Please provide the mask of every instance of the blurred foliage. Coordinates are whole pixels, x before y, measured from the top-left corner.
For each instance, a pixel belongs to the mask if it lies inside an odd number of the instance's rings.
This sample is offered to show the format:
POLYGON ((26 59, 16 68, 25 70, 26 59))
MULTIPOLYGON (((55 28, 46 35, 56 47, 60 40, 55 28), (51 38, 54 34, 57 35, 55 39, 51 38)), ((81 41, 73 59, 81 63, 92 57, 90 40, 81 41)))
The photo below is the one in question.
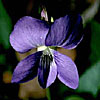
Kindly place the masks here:
POLYGON ((9 42, 9 35, 11 31, 12 26, 10 17, 8 15, 3 5, 2 0, 0 0, 0 44, 2 44, 6 50, 7 49, 8 49, 10 45, 9 42))
POLYGON ((99 59, 100 61, 100 24, 96 21, 92 20, 94 21, 91 21, 91 33, 92 31, 91 36, 91 45, 90 43, 91 47, 91 53, 90 58, 91 64, 92 64, 98 61, 99 59))
POLYGON ((78 96, 69 96, 71 97, 67 97, 63 100, 86 100, 78 96))
POLYGON ((99 47, 100 43, 100 25, 99 23, 95 21, 91 21, 91 45, 90 43, 91 47, 91 51, 90 58, 91 65, 89 69, 87 69, 87 71, 81 76, 80 81, 79 87, 78 90, 80 92, 89 92, 93 94, 95 97, 97 93, 100 85, 100 45, 99 47))
POLYGON ((80 80, 79 86, 77 90, 79 92, 87 92, 92 93, 95 97, 97 94, 98 90, 100 87, 100 61, 99 61, 93 65, 88 69, 87 70, 81 77, 80 80))
POLYGON ((0 54, 0 64, 5 64, 6 60, 6 58, 4 54, 0 54))
POLYGON ((91 47, 90 60, 91 64, 90 68, 86 70, 86 71, 80 78, 80 82, 78 90, 78 92, 89 92, 93 94, 95 96, 96 96, 98 91, 100 87, 100 41, 99 43, 100 39, 100 24, 97 22, 93 20, 91 22, 91 41, 90 45, 91 47))

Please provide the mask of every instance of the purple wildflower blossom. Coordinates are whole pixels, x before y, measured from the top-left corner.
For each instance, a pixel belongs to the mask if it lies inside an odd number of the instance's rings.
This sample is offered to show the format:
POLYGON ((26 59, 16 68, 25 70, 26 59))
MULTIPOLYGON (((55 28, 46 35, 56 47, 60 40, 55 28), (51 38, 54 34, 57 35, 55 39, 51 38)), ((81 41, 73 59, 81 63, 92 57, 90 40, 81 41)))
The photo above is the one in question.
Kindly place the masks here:
POLYGON ((65 16, 60 18, 56 20, 55 21, 50 27, 47 23, 47 22, 37 19, 27 16, 20 19, 15 26, 13 31, 10 36, 10 42, 13 48, 17 51, 21 53, 24 53, 34 48, 38 48, 40 46, 47 46, 44 50, 40 51, 38 51, 35 53, 30 55, 18 63, 18 64, 14 71, 12 79, 12 83, 22 83, 30 80, 37 76, 38 76, 38 80, 42 88, 46 88, 48 87, 55 81, 56 77, 67 86, 71 88, 76 89, 78 86, 79 79, 78 72, 76 66, 72 60, 67 56, 60 53, 55 50, 51 49, 50 47, 54 46, 55 47, 61 47, 67 49, 72 49, 76 47, 79 44, 83 37, 82 30, 82 19, 80 15, 75 16, 67 15, 65 16))

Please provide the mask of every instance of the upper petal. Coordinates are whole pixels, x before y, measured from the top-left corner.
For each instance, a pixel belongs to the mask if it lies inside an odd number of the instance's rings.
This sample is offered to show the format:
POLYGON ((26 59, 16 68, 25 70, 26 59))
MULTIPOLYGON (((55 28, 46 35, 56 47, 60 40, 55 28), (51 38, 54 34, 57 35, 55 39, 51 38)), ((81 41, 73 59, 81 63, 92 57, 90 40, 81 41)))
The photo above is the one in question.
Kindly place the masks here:
POLYGON ((14 71, 12 79, 12 83, 20 83, 28 81, 32 79, 36 76, 37 76, 37 74, 39 63, 40 56, 42 55, 42 52, 40 51, 41 52, 37 52, 31 55, 30 55, 18 63, 18 64, 14 71))
POLYGON ((17 51, 22 53, 27 51, 33 48, 37 48, 35 47, 43 45, 45 44, 45 38, 48 32, 49 28, 48 24, 44 21, 37 19, 27 16, 26 16, 22 18, 16 23, 16 26, 15 24, 14 29, 10 36, 10 42, 13 48, 17 51))
POLYGON ((79 79, 78 72, 76 66, 72 60, 68 57, 64 55, 59 53, 60 52, 55 51, 54 54, 55 63, 57 64, 58 77, 60 80, 62 82, 67 86, 71 88, 76 89, 78 86, 79 79))
POLYGON ((81 41, 83 36, 82 29, 83 28, 82 23, 82 19, 80 15, 73 15, 75 16, 69 15, 64 16, 66 17, 62 17, 56 20, 55 21, 52 25, 48 34, 46 38, 46 43, 44 43, 48 46, 56 46, 63 47, 67 49, 71 49, 76 47, 80 42, 81 41))

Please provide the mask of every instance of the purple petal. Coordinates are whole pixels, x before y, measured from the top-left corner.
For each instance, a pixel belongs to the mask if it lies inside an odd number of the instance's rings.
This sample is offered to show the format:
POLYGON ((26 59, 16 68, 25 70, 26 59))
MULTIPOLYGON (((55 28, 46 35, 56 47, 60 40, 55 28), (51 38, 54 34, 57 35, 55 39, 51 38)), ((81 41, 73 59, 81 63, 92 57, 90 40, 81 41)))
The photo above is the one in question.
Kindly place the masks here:
POLYGON ((43 88, 47 88, 48 87, 55 81, 57 73, 57 67, 53 59, 52 55, 42 55, 40 59, 40 65, 38 71, 38 80, 40 84, 41 87, 43 88))
POLYGON ((48 87, 55 81, 57 73, 57 67, 54 61, 54 59, 50 66, 50 69, 47 81, 46 89, 48 87))
POLYGON ((74 16, 70 15, 66 15, 65 17, 62 17, 56 20, 55 21, 52 25, 50 30, 46 38, 46 46, 57 46, 62 47, 67 49, 71 49, 76 47, 80 42, 81 41, 83 36, 82 31, 83 26, 82 25, 82 19, 80 15, 75 16, 74 14, 74 16))
POLYGON ((54 54, 54 58, 57 65, 58 76, 59 80, 65 84, 67 86, 71 88, 76 89, 78 86, 79 79, 78 72, 76 66, 72 60, 68 57, 64 55, 59 53, 60 52, 55 51, 54 54))
POLYGON ((13 75, 12 79, 12 83, 22 83, 30 80, 37 76, 37 74, 39 63, 40 55, 41 57, 42 53, 41 51, 39 52, 37 52, 31 55, 30 55, 21 61, 19 63, 15 69, 13 75))
POLYGON ((51 60, 49 55, 42 55, 40 59, 40 62, 38 70, 38 80, 40 84, 40 85, 42 88, 46 88, 46 85, 49 72, 50 68, 50 63, 53 61, 51 60))
POLYGON ((37 19, 27 16, 22 18, 16 23, 16 26, 15 24, 14 29, 10 36, 10 42, 13 48, 17 51, 23 53, 28 51, 33 48, 37 48, 35 47, 43 45, 45 44, 45 38, 48 32, 49 28, 48 24, 44 21, 37 19))

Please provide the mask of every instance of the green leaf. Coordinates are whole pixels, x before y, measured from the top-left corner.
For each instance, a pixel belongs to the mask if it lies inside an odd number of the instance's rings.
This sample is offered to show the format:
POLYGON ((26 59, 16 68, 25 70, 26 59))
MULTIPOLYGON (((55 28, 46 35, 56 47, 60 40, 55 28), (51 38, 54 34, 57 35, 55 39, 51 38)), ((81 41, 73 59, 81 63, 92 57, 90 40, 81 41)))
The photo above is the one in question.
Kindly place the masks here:
POLYGON ((71 97, 67 97, 63 100, 84 100, 84 99, 78 96, 69 96, 71 97))
POLYGON ((7 49, 8 49, 10 45, 9 42, 9 35, 11 31, 12 27, 11 20, 5 9, 3 5, 2 0, 0 0, 0 44, 2 44, 6 50, 7 49))
POLYGON ((1 54, 0 55, 0 64, 5 64, 6 60, 6 59, 5 55, 1 54))
POLYGON ((59 85, 59 92, 58 90, 59 94, 59 95, 64 93, 65 92, 69 90, 69 88, 63 84, 61 82, 59 85))
POLYGON ((100 61, 100 24, 99 23, 95 21, 91 21, 91 53, 90 58, 91 64, 92 64, 98 61, 99 59, 100 61))
POLYGON ((89 92, 93 94, 95 97, 100 86, 100 60, 92 66, 80 77, 79 86, 77 90, 79 92, 89 92))
POLYGON ((79 88, 76 90, 79 92, 89 92, 93 94, 95 98, 100 87, 100 24, 97 22, 93 20, 91 22, 91 44, 90 42, 91 49, 91 53, 89 58, 91 63, 91 65, 84 74, 80 77, 80 81, 79 88))

